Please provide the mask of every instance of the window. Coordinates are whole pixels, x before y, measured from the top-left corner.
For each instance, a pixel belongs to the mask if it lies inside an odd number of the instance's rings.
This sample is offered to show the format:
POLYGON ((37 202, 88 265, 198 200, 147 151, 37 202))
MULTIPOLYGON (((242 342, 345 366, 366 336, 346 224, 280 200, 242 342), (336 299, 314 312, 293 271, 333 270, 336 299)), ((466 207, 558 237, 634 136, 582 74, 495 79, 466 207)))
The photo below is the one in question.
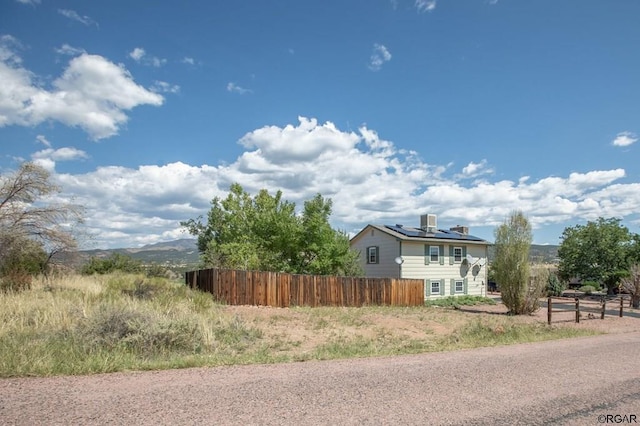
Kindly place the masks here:
POLYGON ((434 280, 430 282, 431 286, 431 294, 434 295, 440 295, 440 281, 439 281, 434 280))
POLYGON ((429 249, 429 254, 430 262, 437 263, 439 262, 439 247, 437 246, 430 246, 429 249))
POLYGON ((461 263, 463 258, 463 252, 462 247, 455 247, 453 248, 453 252, 454 262, 457 263, 461 263))
POLYGON ((464 281, 462 280, 456 280, 455 283, 455 289, 454 289, 456 294, 460 293, 464 293, 464 281))
POLYGON ((379 263, 378 248, 377 246, 372 246, 367 248, 367 263, 370 264, 375 264, 379 263))

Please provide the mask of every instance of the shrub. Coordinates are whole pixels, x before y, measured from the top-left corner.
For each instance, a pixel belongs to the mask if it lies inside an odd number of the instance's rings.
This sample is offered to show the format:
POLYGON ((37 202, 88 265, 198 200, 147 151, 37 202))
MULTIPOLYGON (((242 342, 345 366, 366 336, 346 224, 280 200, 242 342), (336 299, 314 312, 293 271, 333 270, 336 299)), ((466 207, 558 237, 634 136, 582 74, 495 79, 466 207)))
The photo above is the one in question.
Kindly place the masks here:
POLYGON ((443 298, 425 301, 425 306, 431 306, 452 307, 485 304, 494 304, 496 303, 493 299, 485 297, 479 296, 465 295, 463 296, 450 296, 443 298))
POLYGON ((137 273, 142 271, 142 267, 141 262, 123 254, 119 253, 114 253, 106 258, 91 257, 88 263, 82 267, 81 272, 84 275, 102 274, 107 274, 118 271, 129 273, 137 273))
POLYGON ((582 287, 589 286, 593 287, 593 291, 599 291, 601 290, 601 286, 599 282, 595 281, 584 281, 582 287))
POLYGON ((143 355, 149 355, 172 350, 191 352, 198 352, 204 344, 204 338, 198 326, 185 319, 175 318, 164 318, 150 311, 136 310, 121 306, 103 305, 92 315, 79 324, 76 332, 88 350, 103 349, 111 349, 122 347, 143 355))
POLYGON ((561 282, 555 274, 550 274, 546 290, 547 296, 550 297, 554 296, 557 297, 561 296, 564 291, 566 287, 565 283, 561 282))
POLYGON ((589 295, 596 291, 595 287, 594 287, 591 285, 583 285, 578 289, 579 291, 585 293, 583 294, 589 295))

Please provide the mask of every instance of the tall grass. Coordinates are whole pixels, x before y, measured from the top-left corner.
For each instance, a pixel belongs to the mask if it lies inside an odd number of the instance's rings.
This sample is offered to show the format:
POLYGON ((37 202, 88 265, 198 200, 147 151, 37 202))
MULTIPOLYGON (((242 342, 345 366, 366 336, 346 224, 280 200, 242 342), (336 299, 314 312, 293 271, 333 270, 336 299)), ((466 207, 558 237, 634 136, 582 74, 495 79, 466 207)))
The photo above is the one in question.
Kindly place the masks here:
POLYGON ((191 290, 183 285, 159 278, 117 274, 108 276, 76 277, 38 281, 27 291, 1 294, 0 299, 0 376, 33 375, 82 374, 123 370, 228 364, 251 361, 251 351, 260 352, 261 330, 244 323, 242 319, 223 314, 208 294, 191 290))

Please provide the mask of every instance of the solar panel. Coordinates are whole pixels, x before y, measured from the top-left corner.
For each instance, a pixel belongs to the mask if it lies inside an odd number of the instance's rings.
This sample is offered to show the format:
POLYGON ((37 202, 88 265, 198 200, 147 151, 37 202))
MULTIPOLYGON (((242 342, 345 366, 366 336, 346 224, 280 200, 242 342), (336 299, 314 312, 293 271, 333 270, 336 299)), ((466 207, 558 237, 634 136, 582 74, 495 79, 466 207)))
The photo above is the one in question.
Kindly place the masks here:
POLYGON ((438 230, 434 233, 428 233, 418 228, 404 227, 400 225, 385 225, 385 227, 403 235, 408 237, 419 238, 429 238, 458 240, 477 241, 484 241, 483 239, 470 235, 466 235, 451 231, 442 230, 438 230))

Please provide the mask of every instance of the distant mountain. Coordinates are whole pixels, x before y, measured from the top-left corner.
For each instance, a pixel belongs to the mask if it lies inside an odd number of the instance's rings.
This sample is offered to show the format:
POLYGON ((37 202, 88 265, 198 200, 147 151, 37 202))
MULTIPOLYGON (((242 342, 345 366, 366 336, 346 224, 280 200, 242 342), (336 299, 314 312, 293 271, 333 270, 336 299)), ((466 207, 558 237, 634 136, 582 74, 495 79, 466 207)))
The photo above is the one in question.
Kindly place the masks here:
MULTIPOLYGON (((530 248, 529 257, 529 261, 536 263, 557 263, 558 257, 558 245, 540 245, 532 244, 530 248)), ((494 246, 489 246, 489 259, 490 261, 494 258, 495 252, 494 246)))
POLYGON ((173 241, 151 244, 136 248, 101 249, 85 250, 81 251, 80 255, 83 260, 93 257, 103 258, 108 257, 114 253, 120 253, 141 261, 144 264, 159 264, 174 268, 189 268, 193 269, 199 262, 199 253, 197 247, 197 243, 195 239, 181 239, 173 241))

